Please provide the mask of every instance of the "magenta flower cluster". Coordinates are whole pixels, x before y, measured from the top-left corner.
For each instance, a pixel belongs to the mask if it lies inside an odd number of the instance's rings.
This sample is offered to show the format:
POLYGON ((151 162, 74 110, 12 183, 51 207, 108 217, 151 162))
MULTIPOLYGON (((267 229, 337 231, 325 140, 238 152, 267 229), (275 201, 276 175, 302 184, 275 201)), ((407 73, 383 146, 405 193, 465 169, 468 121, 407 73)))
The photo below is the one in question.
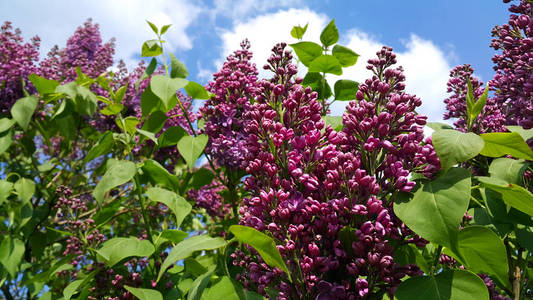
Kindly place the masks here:
POLYGON ((302 79, 293 77, 297 72, 296 66, 291 63, 292 55, 285 48, 286 44, 277 44, 265 68, 276 72, 270 81, 262 80, 256 101, 244 115, 246 119, 245 129, 249 136, 245 166, 249 175, 243 183, 251 196, 244 198, 240 211, 242 224, 267 232, 274 237, 290 271, 294 282, 290 283, 280 270, 270 268, 249 249, 239 250, 233 256, 235 265, 248 268, 239 277, 247 287, 254 287, 263 294, 271 285, 280 291, 280 299, 308 298, 327 299, 362 299, 381 291, 391 293, 405 275, 415 275, 421 271, 414 265, 400 265, 394 261, 392 243, 412 243, 423 246, 426 242, 414 234, 393 215, 391 196, 398 191, 409 191, 415 186, 408 176, 413 170, 432 174, 441 166, 431 146, 424 145, 422 127, 427 119, 413 111, 422 103, 417 97, 404 93, 404 78, 401 68, 391 69, 396 60, 391 48, 385 47, 377 53, 378 57, 369 61, 369 68, 375 75, 361 84, 356 96, 357 100, 350 103, 343 117, 344 131, 336 132, 321 119, 322 106, 317 100, 317 93, 301 86, 302 79))
POLYGON ((250 109, 250 99, 255 98, 259 89, 257 82, 258 73, 255 64, 251 63, 252 54, 249 50, 250 44, 248 40, 244 40, 241 44, 241 48, 228 57, 220 70, 213 74, 213 81, 208 83, 207 90, 215 94, 212 98, 206 101, 205 105, 199 109, 205 121, 204 131, 209 137, 209 141, 205 151, 215 160, 217 165, 227 167, 234 170, 242 168, 247 151, 246 143, 249 135, 245 132, 243 113, 250 109))
POLYGON ((32 93, 32 86, 27 77, 33 73, 40 73, 35 63, 38 61, 40 40, 38 36, 33 37, 30 42, 25 42, 21 35, 21 31, 18 29, 13 30, 11 22, 6 21, 0 28, 0 115, 8 114, 15 101, 24 96, 23 89, 23 82, 28 90, 32 93))
POLYGON ((519 5, 512 4, 509 9, 511 13, 508 23, 500 26, 495 26, 492 31, 493 39, 490 46, 496 50, 502 50, 493 56, 494 68, 496 74, 490 82, 491 87, 495 92, 495 98, 497 102, 501 107, 505 107, 504 113, 507 118, 507 125, 520 125, 526 128, 533 128, 533 4, 529 1, 525 0, 521 0, 519 5))
MULTIPOLYGON (((444 119, 457 119, 454 123, 455 128, 464 132, 468 131, 466 97, 468 90, 468 79, 471 82, 473 95, 476 101, 483 93, 485 88, 480 80, 473 76, 474 69, 469 65, 465 64, 454 68, 450 72, 450 78, 447 84, 447 92, 451 93, 450 97, 444 100, 447 110, 444 114, 444 119)), ((501 110, 502 108, 501 103, 495 98, 489 96, 482 111, 473 124, 470 130, 477 133, 496 132, 502 132, 507 130, 505 128, 506 118, 501 110)))

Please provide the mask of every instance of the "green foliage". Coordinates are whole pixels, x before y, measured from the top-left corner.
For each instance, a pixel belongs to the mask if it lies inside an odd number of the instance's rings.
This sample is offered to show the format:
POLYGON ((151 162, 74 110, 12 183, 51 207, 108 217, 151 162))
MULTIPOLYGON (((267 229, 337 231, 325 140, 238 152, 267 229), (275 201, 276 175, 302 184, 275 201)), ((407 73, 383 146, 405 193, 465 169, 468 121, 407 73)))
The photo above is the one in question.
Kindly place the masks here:
POLYGON ((111 267, 123 260, 123 259, 134 256, 138 257, 151 256, 155 249, 151 242, 147 240, 140 240, 134 237, 123 238, 121 237, 117 237, 104 242, 101 248, 97 250, 100 258, 104 261, 107 266, 111 267))
POLYGON ((434 148, 439 157, 442 168, 446 170, 461 162, 465 161, 474 157, 483 149, 484 145, 483 139, 473 133, 464 133, 454 130, 438 130, 433 133, 432 139, 434 148))
POLYGON ((101 203, 103 200, 106 192, 113 188, 126 183, 130 181, 134 177, 136 173, 136 167, 134 163, 129 161, 117 161, 112 164, 98 183, 93 191, 93 195, 97 202, 101 203))
POLYGON ((294 44, 290 44, 290 45, 294 50, 299 59, 304 65, 309 67, 310 64, 313 60, 322 55, 322 47, 319 45, 313 42, 307 42, 303 41, 305 42, 299 42, 294 44))
POLYGON ((339 36, 338 30, 335 24, 335 20, 333 19, 322 31, 320 36, 320 40, 325 47, 328 47, 338 42, 339 36))
POLYGON ((355 95, 358 89, 358 83, 354 81, 350 80, 339 80, 335 83, 334 88, 335 100, 351 100, 355 99, 355 95))
POLYGON ((490 157, 500 157, 506 155, 510 155, 514 157, 519 158, 530 160, 533 160, 533 152, 524 140, 519 133, 515 132, 509 133, 498 132, 496 133, 490 133, 480 134, 485 144, 481 152, 482 155, 490 157))
POLYGON ((178 141, 177 146, 182 156, 185 160, 190 169, 193 169, 196 162, 202 153, 206 145, 207 145, 208 139, 207 135, 202 134, 195 137, 187 135, 183 137, 178 141))
POLYGON ((298 39, 302 39, 308 27, 308 22, 304 27, 298 26, 294 26, 291 31, 291 36, 294 38, 298 39))
POLYGON ((13 106, 11 110, 11 114, 14 120, 25 130, 27 130, 31 119, 37 106, 38 98, 34 96, 30 96, 23 98, 19 99, 13 106))
POLYGON ((174 214, 176 218, 176 227, 179 228, 185 217, 190 213, 192 206, 182 197, 173 192, 163 189, 154 187, 147 190, 147 196, 153 201, 159 202, 165 204, 174 214))
POLYGON ((162 295, 159 291, 151 289, 139 288, 137 288, 125 285, 126 286, 123 287, 140 300, 163 300, 163 296, 162 295))

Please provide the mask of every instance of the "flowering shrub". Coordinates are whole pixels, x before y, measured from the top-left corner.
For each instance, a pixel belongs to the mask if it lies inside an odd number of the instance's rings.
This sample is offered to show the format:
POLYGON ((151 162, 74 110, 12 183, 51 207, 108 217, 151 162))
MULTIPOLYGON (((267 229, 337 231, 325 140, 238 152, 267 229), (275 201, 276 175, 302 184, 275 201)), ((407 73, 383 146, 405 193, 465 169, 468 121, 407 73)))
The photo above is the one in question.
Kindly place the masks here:
POLYGON ((496 74, 485 88, 466 63, 451 70, 444 119, 454 119, 454 126, 430 122, 416 111, 424 100, 406 92, 404 74, 391 47, 383 47, 366 64, 372 75, 362 83, 342 78, 330 86, 328 74, 340 75, 358 61, 359 54, 338 43, 340 36, 333 20, 322 30, 319 43, 303 40, 307 27, 295 26, 291 32, 297 43, 277 43, 263 68, 272 72, 272 78, 260 80, 247 39, 226 61, 205 87, 188 79, 188 70, 174 55, 165 53, 163 38, 171 25, 159 28, 148 22, 157 37, 142 44, 142 56, 151 59, 129 72, 122 61, 113 68, 114 42, 102 43, 98 25, 89 20, 77 29, 64 48, 55 47, 43 61, 38 62, 38 37, 26 44, 9 22, 2 26, 0 36, 0 290, 5 299, 279 299, 527 299, 533 297, 531 280, 533 225, 532 151, 527 142, 532 139, 531 80, 532 4, 524 0, 512 6, 509 23, 494 28, 492 47, 501 52, 494 56, 496 74), (348 101, 343 116, 329 116, 329 106, 335 101, 348 101), (297 77, 299 64, 307 68, 304 78, 297 77), (193 111, 195 99, 204 100, 198 112, 193 111), (432 136, 424 136, 424 125, 434 129, 432 136))

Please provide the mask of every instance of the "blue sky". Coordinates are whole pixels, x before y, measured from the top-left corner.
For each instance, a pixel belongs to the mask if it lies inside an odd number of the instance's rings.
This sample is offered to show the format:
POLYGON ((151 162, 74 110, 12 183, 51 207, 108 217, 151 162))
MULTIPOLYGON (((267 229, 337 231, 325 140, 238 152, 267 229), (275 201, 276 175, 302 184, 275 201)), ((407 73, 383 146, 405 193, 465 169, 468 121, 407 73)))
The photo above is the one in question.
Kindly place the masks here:
MULTIPOLYGON (((173 23, 167 34, 170 49, 187 65, 193 80, 205 83, 221 64, 226 56, 246 37, 250 38, 257 65, 262 67, 272 45, 279 41, 294 42, 289 33, 292 25, 309 23, 309 29, 304 39, 317 40, 322 27, 335 17, 341 38, 340 42, 362 55, 358 64, 340 77, 361 81, 369 76, 364 69, 365 63, 382 44, 390 45, 398 52, 399 62, 406 70, 408 92, 416 94, 422 98, 424 104, 420 111, 436 121, 441 118, 443 109, 442 101, 446 96, 446 83, 449 70, 456 65, 466 63, 473 65, 476 74, 486 81, 493 76, 491 58, 494 52, 489 46, 491 38, 490 30, 494 25, 505 23, 508 17, 507 5, 498 0, 442 0, 426 1, 418 0, 400 1, 395 0, 351 1, 298 0, 242 1, 215 0, 209 1, 159 0, 146 1, 136 0, 103 0, 81 1, 53 0, 43 1, 17 0, 1 0, 0 5, 0 21, 10 20, 28 37, 38 34, 42 40, 42 53, 55 44, 64 45, 68 36, 89 17, 100 24, 104 41, 115 36, 117 47, 116 58, 124 58, 131 67, 139 60, 140 46, 145 39, 151 38, 150 30, 144 21, 148 19, 159 25, 173 23)), ((344 109, 341 102, 333 110, 337 115, 344 109)))

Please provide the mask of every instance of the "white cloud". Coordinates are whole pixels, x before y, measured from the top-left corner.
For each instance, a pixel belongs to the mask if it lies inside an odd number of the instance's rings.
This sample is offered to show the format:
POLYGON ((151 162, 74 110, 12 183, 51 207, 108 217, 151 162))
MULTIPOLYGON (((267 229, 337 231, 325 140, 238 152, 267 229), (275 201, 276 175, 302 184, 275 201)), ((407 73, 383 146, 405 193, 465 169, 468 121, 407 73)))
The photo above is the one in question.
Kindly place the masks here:
POLYGON ((220 67, 227 56, 235 50, 239 49, 240 42, 245 38, 249 38, 251 45, 251 50, 254 55, 252 61, 256 64, 262 76, 267 74, 262 72, 262 67, 270 55, 272 47, 277 43, 282 42, 292 43, 297 41, 290 34, 292 27, 296 25, 303 25, 310 23, 303 40, 318 40, 321 30, 327 23, 328 19, 326 15, 317 13, 308 9, 288 9, 269 14, 265 14, 241 23, 236 23, 231 30, 224 29, 220 29, 220 34, 222 41, 222 46, 221 57, 215 62, 216 68, 220 67))
POLYGON ((214 0, 215 7, 212 11, 212 17, 216 17, 220 16, 232 19, 233 20, 239 20, 245 18, 254 13, 262 13, 275 8, 285 8, 294 7, 299 5, 303 2, 300 0, 272 0, 268 1, 258 0, 241 0, 237 1, 233 0, 214 0))
POLYGON ((173 24, 167 33, 168 47, 173 50, 178 49, 192 49, 192 40, 187 36, 186 29, 195 21, 202 10, 202 8, 185 0, 177 0, 173 1, 163 0, 142 1, 138 0, 126 0, 60 1, 0 1, 0 19, 13 21, 14 27, 20 27, 25 37, 30 37, 37 34, 41 37, 41 52, 47 53, 50 48, 56 44, 62 47, 66 44, 67 38, 72 35, 76 27, 83 24, 85 20, 92 17, 94 22, 99 23, 103 40, 108 41, 111 37, 116 37, 116 52, 115 57, 125 59, 129 65, 135 65, 136 61, 132 57, 135 53, 139 53, 143 42, 155 36, 144 20, 149 20, 159 26, 166 24, 173 24))
MULTIPOLYGON (((271 75, 261 70, 270 54, 270 50, 275 43, 285 41, 290 43, 295 41, 290 35, 290 29, 295 25, 309 23, 308 33, 304 36, 304 40, 318 41, 320 33, 329 20, 329 17, 323 14, 319 14, 309 9, 304 9, 290 9, 262 15, 239 23, 235 23, 231 30, 220 30, 219 34, 222 40, 222 49, 220 58, 215 61, 216 68, 220 67, 226 56, 239 47, 240 41, 245 38, 250 39, 254 56, 253 61, 257 64, 261 77, 268 77, 271 75)), ((444 108, 443 101, 446 97, 446 84, 451 66, 450 62, 456 57, 452 47, 448 46, 449 51, 442 50, 431 41, 423 39, 412 33, 408 40, 402 41, 405 49, 399 51, 395 49, 399 65, 404 67, 406 78, 406 91, 421 98, 423 102, 422 107, 418 111, 428 116, 428 120, 441 121, 444 108)), ((345 34, 341 32, 341 43, 352 49, 360 55, 356 65, 345 69, 343 76, 332 76, 327 78, 331 85, 339 78, 350 79, 361 82, 370 77, 372 73, 366 69, 367 60, 374 57, 376 53, 385 43, 366 33, 356 29, 351 29, 345 34)), ((332 107, 332 114, 341 115, 347 102, 335 102, 332 107)), ((300 69, 304 66, 300 65, 300 69)))

